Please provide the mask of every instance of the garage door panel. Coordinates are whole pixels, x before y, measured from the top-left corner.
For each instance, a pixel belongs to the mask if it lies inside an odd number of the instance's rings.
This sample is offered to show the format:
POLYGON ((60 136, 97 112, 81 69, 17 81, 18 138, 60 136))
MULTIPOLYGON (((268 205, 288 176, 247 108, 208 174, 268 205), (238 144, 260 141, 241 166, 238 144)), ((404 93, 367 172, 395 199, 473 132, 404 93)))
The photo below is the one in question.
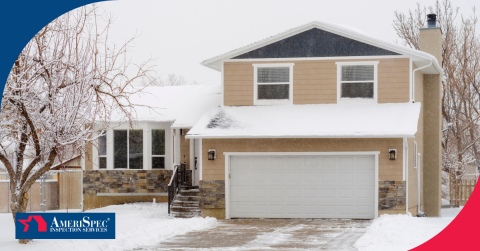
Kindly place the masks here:
POLYGON ((340 156, 338 159, 338 168, 341 169, 351 169, 354 165, 354 157, 352 156, 340 156))
POLYGON ((319 173, 317 172, 306 171, 308 172, 303 172, 303 177, 302 182, 306 185, 317 185, 317 184, 319 181, 319 173))
POLYGON ((319 159, 315 157, 312 157, 308 156, 304 158, 304 165, 306 170, 316 169, 320 168, 319 163, 319 159))
POLYGON ((337 158, 334 156, 323 156, 325 157, 321 158, 322 163, 321 168, 324 169, 335 169, 337 165, 337 158))
POLYGON ((269 167, 276 168, 276 169, 278 168, 283 169, 284 165, 284 158, 280 156, 278 156, 268 157, 269 161, 269 167))
POLYGON ((374 218, 375 160, 373 156, 247 156, 237 159, 237 156, 231 156, 230 205, 231 217, 240 217, 253 218, 257 217, 270 218, 374 218))
POLYGON ((301 183, 302 181, 302 172, 294 171, 295 172, 290 171, 286 171, 286 176, 285 176, 287 184, 296 183, 301 183))
POLYGON ((268 168, 268 157, 264 156, 260 156, 256 157, 253 157, 251 160, 251 167, 259 167, 268 168))
POLYGON ((337 184, 337 173, 333 172, 322 172, 319 174, 321 179, 321 183, 319 184, 326 185, 332 185, 337 184))

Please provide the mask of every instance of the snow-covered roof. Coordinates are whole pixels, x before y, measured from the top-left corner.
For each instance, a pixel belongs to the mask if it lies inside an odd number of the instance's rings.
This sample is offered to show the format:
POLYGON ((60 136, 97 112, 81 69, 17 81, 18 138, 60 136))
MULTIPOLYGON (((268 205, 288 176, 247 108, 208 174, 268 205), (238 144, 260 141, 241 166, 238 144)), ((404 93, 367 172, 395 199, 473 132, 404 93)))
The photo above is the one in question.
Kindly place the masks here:
MULTIPOLYGON (((136 108, 136 120, 141 121, 168 122, 174 122, 173 128, 191 128, 205 112, 212 106, 220 106, 221 102, 221 89, 220 85, 190 85, 188 86, 153 86, 145 88, 143 93, 132 95, 129 100, 135 104, 150 106, 154 109, 140 106, 136 108)), ((122 117, 117 113, 113 113, 110 121, 122 121, 122 117)))
POLYGON ((353 39, 362 42, 401 54, 411 56, 413 61, 420 67, 427 66, 431 61, 433 65, 422 70, 424 73, 431 74, 437 74, 443 71, 439 65, 436 58, 431 54, 401 45, 386 41, 377 38, 366 34, 358 29, 344 25, 336 24, 323 21, 314 21, 309 23, 308 23, 267 38, 263 40, 245 46, 206 60, 201 63, 203 65, 218 71, 221 71, 221 62, 245 53, 292 36, 313 28, 321 29, 335 34, 353 39))
POLYGON ((187 133, 187 138, 348 138, 363 138, 367 137, 378 138, 394 138, 413 137, 417 130, 417 126, 421 103, 389 103, 387 104, 336 104, 265 106, 223 107, 212 108, 206 112, 194 127, 187 133))

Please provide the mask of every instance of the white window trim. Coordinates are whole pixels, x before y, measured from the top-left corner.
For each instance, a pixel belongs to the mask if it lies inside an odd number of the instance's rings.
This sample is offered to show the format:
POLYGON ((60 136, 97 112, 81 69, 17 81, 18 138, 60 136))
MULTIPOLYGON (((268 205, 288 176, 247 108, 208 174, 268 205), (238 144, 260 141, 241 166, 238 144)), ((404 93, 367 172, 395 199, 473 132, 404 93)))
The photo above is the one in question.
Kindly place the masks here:
POLYGON ((254 105, 278 105, 293 104, 293 69, 294 63, 274 63, 270 64, 251 64, 254 68, 254 105), (257 100, 258 94, 257 72, 259 67, 289 67, 289 82, 287 83, 281 82, 283 83, 260 83, 261 85, 265 85, 270 84, 268 85, 279 84, 289 84, 289 99, 287 100, 257 100))
MULTIPOLYGON (((105 129, 104 134, 102 137, 105 137, 106 141, 105 142, 106 153, 105 155, 101 155, 100 153, 100 149, 98 149, 99 154, 98 154, 97 158, 98 164, 98 169, 101 170, 106 170, 108 165, 108 153, 107 149, 108 139, 107 132, 105 129), (100 166, 100 159, 101 157, 105 157, 106 159, 106 165, 104 169, 101 169, 100 166)), ((97 139, 98 147, 100 147, 99 141, 100 137, 97 139)))
POLYGON ((273 156, 278 155, 283 156, 300 155, 298 156, 313 155, 375 155, 375 187, 374 196, 375 200, 374 205, 374 219, 378 218, 378 208, 379 202, 378 198, 379 192, 379 159, 380 151, 367 151, 349 152, 344 152, 222 152, 225 157, 225 219, 231 219, 230 214, 231 207, 230 204, 231 193, 230 184, 230 156, 253 156, 266 155, 273 156))
POLYGON ((336 62, 337 68, 337 103, 339 104, 344 103, 342 104, 349 103, 377 103, 378 101, 378 65, 379 61, 357 61, 353 62, 336 62), (344 65, 373 65, 374 67, 374 95, 373 99, 361 98, 341 98, 341 82, 342 84, 341 78, 342 66, 346 66, 344 65))
POLYGON ((165 129, 160 129, 154 128, 150 130, 150 136, 149 141, 150 139, 150 145, 149 149, 151 154, 150 159, 151 162, 150 167, 153 170, 163 170, 167 169, 166 152, 167 152, 166 147, 167 149, 166 140, 167 142, 166 136, 167 138, 167 133, 165 129), (153 130, 163 130, 164 132, 164 148, 165 146, 164 153, 166 154, 162 155, 154 155, 153 152, 153 130), (164 168, 153 168, 153 157, 163 157, 164 159, 164 168))

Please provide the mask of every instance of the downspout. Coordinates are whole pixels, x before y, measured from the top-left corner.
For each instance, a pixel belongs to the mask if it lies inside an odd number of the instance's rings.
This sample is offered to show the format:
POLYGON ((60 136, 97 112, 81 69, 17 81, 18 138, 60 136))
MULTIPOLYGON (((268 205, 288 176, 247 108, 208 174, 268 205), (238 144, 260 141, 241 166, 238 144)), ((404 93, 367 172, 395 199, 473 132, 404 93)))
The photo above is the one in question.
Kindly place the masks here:
POLYGON ((405 199, 406 211, 407 216, 409 213, 408 208, 409 210, 408 203, 408 166, 409 168, 408 161, 408 143, 407 138, 403 138, 404 152, 403 156, 404 161, 403 166, 404 164, 404 179, 406 182, 406 186, 405 184, 406 190, 406 195, 405 193, 406 201, 405 199))
POLYGON ((418 178, 417 189, 417 200, 418 198, 417 207, 417 217, 424 217, 426 216, 424 212, 421 211, 421 173, 421 165, 419 160, 419 156, 422 154, 418 153, 417 158, 417 167, 418 175, 417 173, 418 178))
POLYGON ((414 103, 415 99, 414 101, 415 91, 415 72, 422 69, 429 67, 433 64, 433 62, 431 59, 430 62, 428 65, 418 68, 414 70, 413 69, 412 78, 412 92, 411 103, 414 103))

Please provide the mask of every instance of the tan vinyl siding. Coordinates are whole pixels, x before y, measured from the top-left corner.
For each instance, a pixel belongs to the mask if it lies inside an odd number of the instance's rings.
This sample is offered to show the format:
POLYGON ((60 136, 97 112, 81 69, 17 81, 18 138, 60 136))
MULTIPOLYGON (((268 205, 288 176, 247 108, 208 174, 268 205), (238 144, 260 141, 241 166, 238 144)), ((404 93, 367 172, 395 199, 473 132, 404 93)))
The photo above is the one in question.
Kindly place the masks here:
POLYGON ((337 67, 336 62, 369 61, 379 61, 378 68, 378 103, 389 103, 408 102, 409 98, 409 58, 382 58, 380 59, 346 60, 313 60, 270 62, 258 62, 253 61, 243 62, 225 62, 224 67, 224 104, 227 106, 246 106, 253 105, 254 71, 252 64, 257 63, 296 63, 293 67, 293 104, 331 104, 337 102, 337 67))
POLYGON ((225 159, 224 152, 331 152, 380 151, 379 162, 379 180, 403 180, 403 139, 202 139, 202 180, 225 180, 225 159), (388 149, 397 149, 397 159, 393 161, 388 159, 388 149), (208 149, 216 149, 216 160, 208 160, 208 149))

